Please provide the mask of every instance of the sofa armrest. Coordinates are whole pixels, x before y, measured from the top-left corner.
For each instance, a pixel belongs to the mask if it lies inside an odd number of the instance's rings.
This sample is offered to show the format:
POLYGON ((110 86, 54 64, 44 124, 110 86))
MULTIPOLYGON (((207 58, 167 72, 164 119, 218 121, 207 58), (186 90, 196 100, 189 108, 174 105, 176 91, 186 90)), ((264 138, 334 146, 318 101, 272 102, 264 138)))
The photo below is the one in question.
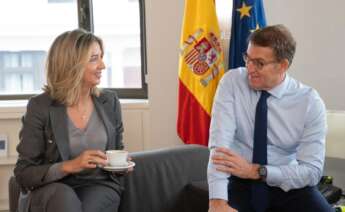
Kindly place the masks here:
POLYGON ((182 192, 184 188, 189 182, 206 180, 209 151, 207 147, 196 145, 185 145, 173 148, 142 152, 132 153, 131 156, 136 164, 134 171, 123 178, 124 190, 121 201, 120 211, 133 212, 141 211, 142 212, 158 212, 181 211, 179 206, 182 201, 182 192))
POLYGON ((345 168, 344 170, 345 164, 345 159, 342 158, 326 157, 325 162, 324 171, 324 175, 328 175, 333 177, 334 179, 334 185, 339 187, 345 190, 345 168))

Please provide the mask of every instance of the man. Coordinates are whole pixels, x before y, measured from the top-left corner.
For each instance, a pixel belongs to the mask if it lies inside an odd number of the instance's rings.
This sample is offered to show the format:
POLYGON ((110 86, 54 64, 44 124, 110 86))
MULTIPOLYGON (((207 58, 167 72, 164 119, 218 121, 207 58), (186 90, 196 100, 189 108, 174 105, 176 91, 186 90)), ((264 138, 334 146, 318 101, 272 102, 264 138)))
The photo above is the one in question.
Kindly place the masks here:
POLYGON ((253 32, 249 38, 249 44, 244 57, 246 68, 240 68, 229 71, 223 77, 219 85, 215 98, 212 114, 209 145, 211 152, 208 168, 209 198, 209 212, 223 212, 238 211, 242 212, 287 211, 291 212, 306 211, 320 212, 333 210, 315 187, 321 177, 324 163, 325 151, 326 121, 325 106, 321 98, 315 90, 297 81, 288 75, 287 71, 292 62, 296 47, 296 43, 290 32, 283 25, 273 25, 253 32))

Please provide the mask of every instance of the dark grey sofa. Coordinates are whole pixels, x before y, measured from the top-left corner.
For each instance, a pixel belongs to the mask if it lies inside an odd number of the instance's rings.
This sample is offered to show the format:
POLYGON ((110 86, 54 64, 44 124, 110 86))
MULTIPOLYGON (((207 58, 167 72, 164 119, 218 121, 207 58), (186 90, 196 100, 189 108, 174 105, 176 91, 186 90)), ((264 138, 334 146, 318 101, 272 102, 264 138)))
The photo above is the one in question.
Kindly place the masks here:
MULTIPOLYGON (((124 177, 122 181, 125 189, 123 193, 119 212, 166 212, 201 211, 187 204, 191 196, 188 193, 188 184, 195 182, 206 181, 206 174, 209 152, 207 148, 199 145, 186 145, 173 148, 133 153, 131 155, 136 164, 134 172, 124 177)), ((13 176, 9 182, 10 211, 15 212, 17 208, 17 202, 19 194, 19 188, 13 176)), ((207 201, 201 205, 207 208, 207 201)))
MULTIPOLYGON (((186 145, 173 148, 133 153, 131 155, 136 164, 135 171, 122 179, 125 189, 122 198, 119 212, 207 212, 208 206, 208 190, 206 178, 206 174, 209 152, 207 148, 199 145, 186 145)), ((345 159, 340 159, 327 157, 325 163, 324 175, 329 175, 334 177, 334 184, 339 187, 345 189, 345 159)), ((17 201, 19 194, 19 188, 13 176, 9 182, 10 211, 15 212, 17 207, 17 201)))

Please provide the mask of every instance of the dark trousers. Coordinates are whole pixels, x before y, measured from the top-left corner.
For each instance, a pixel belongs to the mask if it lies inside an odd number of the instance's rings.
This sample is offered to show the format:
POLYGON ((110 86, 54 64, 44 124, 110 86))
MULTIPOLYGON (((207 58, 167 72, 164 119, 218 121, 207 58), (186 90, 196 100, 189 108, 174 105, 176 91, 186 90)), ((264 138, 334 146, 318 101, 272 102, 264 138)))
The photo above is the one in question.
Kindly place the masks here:
MULTIPOLYGON (((267 186, 268 188, 269 208, 268 206, 267 212, 333 212, 334 210, 324 197, 321 194, 316 187, 307 187, 299 189, 289 190, 291 191, 286 192, 279 188, 267 186)), ((229 181, 229 205, 234 208, 238 210, 238 212, 255 212, 251 205, 251 180, 246 180, 235 177, 231 177, 229 181)))
POLYGON ((100 183, 94 183, 90 182, 80 183, 74 186, 71 186, 60 182, 56 182, 44 186, 34 191, 30 194, 31 196, 30 212, 116 212, 119 206, 120 202, 120 196, 118 192, 111 187, 100 183))

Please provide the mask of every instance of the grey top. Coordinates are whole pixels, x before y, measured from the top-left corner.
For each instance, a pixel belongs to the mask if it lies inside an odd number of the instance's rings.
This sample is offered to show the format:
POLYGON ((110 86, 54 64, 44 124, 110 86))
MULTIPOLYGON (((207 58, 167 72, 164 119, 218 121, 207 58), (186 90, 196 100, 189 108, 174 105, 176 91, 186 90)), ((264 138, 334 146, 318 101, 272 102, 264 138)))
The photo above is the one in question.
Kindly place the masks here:
POLYGON ((69 143, 70 149, 71 158, 74 158, 80 155, 83 151, 88 150, 100 150, 105 151, 107 141, 107 137, 105 129, 103 124, 96 111, 94 109, 85 128, 86 129, 80 129, 76 127, 70 118, 68 118, 68 128, 70 144, 69 143))
MULTIPOLYGON (((71 158, 75 158, 80 155, 83 151, 88 150, 100 150, 105 151, 107 142, 107 136, 106 131, 104 125, 101 120, 95 109, 94 109, 84 130, 76 127, 70 118, 68 116, 68 129, 70 154, 71 158)), ((50 182, 58 180, 67 175, 61 171, 62 162, 54 164, 50 167, 46 176, 45 177, 45 182, 50 182)), ((77 174, 78 178, 87 179, 107 179, 107 175, 101 169, 97 168, 95 169, 85 170, 77 174)))

